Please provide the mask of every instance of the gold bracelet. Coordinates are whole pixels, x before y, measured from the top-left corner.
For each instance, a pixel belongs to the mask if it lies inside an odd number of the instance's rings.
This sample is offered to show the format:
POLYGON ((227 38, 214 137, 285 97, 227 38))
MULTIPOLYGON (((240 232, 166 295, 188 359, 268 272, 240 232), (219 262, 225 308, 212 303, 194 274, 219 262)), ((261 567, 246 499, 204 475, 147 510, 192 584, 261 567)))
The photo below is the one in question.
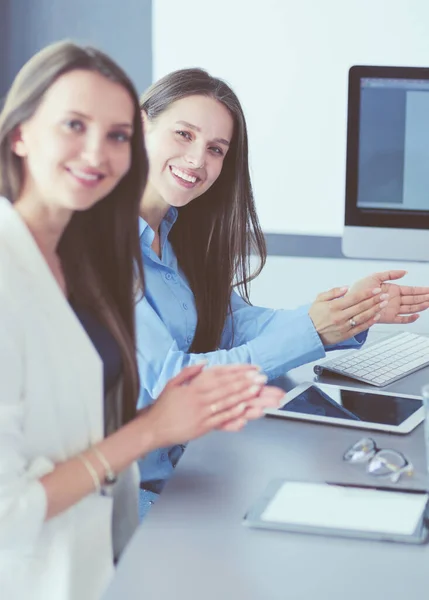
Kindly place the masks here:
POLYGON ((93 481, 95 489, 95 492, 99 494, 101 491, 101 482, 96 470, 89 460, 82 454, 78 454, 76 458, 80 459, 84 466, 85 466, 93 481))
POLYGON ((104 482, 105 485, 113 485, 117 480, 117 476, 111 467, 110 464, 102 452, 96 447, 92 445, 91 449, 97 457, 100 462, 104 468, 105 471, 104 482))

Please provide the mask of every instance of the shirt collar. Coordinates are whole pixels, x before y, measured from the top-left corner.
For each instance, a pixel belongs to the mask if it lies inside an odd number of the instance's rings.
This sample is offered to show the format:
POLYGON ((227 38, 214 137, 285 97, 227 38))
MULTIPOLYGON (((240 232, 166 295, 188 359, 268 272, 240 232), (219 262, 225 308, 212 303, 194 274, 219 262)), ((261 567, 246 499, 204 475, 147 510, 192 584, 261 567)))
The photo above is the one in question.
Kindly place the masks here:
MULTIPOLYGON (((172 227, 177 219, 178 213, 177 209, 174 207, 170 207, 163 219, 160 226, 161 232, 162 237, 167 237, 172 227)), ((153 242, 155 234, 151 227, 149 225, 143 218, 144 217, 139 217, 139 235, 142 242, 147 245, 151 246, 153 242)))

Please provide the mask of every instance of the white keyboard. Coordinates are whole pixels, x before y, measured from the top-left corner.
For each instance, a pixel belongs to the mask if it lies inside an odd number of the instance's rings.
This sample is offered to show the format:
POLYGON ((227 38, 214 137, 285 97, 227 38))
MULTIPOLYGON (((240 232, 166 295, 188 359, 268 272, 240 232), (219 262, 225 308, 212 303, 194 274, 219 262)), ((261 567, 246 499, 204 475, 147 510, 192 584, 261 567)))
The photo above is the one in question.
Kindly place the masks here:
POLYGON ((318 375, 322 374, 325 369, 329 371, 361 381, 379 387, 385 386, 425 366, 429 366, 429 337, 410 333, 399 333, 381 341, 366 345, 362 349, 346 351, 336 358, 325 361, 315 366, 313 371, 318 375))

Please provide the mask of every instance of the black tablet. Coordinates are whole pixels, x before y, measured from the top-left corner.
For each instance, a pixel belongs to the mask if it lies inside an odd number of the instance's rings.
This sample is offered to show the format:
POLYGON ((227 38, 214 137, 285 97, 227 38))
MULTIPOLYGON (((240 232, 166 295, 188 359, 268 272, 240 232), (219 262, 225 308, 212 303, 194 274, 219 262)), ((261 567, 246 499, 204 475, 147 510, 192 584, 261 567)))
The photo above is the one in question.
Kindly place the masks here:
POLYGON ((283 418, 305 420, 330 424, 405 434, 410 432, 420 423, 424 420, 424 411, 422 399, 416 396, 382 391, 369 391, 357 388, 311 382, 307 382, 298 386, 286 394, 285 403, 279 408, 266 410, 267 415, 283 418))

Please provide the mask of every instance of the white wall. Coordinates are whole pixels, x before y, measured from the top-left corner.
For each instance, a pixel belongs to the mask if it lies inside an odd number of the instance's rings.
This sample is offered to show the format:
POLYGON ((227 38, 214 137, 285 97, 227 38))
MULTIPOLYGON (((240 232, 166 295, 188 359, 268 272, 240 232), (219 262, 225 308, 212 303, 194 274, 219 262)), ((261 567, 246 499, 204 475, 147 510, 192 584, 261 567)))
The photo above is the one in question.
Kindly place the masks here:
MULTIPOLYGON (((293 309, 300 305, 311 303, 320 292, 329 290, 333 287, 339 287, 352 284, 356 281, 373 273, 402 268, 408 271, 407 275, 396 283, 409 286, 429 286, 429 266, 424 263, 407 263, 403 265, 392 261, 360 260, 269 256, 265 267, 261 273, 251 284, 251 300, 254 305, 275 308, 293 309)), ((376 325, 375 330, 390 332, 405 330, 429 335, 429 310, 426 310, 415 323, 406 326, 400 325, 376 325)))
POLYGON ((201 66, 230 83, 242 102, 248 120, 253 178, 258 211, 265 232, 341 235, 343 224, 345 168, 347 86, 348 68, 354 64, 429 66, 429 0, 261 0, 180 0, 153 0, 153 75, 155 79, 174 69, 190 66, 201 66))

